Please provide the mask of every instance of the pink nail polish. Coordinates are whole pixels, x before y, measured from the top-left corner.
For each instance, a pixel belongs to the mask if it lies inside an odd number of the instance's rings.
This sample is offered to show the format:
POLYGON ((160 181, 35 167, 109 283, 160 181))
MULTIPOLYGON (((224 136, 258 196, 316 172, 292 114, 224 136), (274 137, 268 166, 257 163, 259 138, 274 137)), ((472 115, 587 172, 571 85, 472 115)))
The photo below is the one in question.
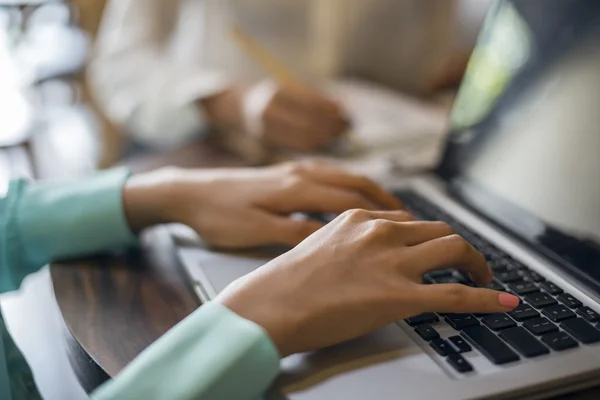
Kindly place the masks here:
POLYGON ((500 304, 505 307, 514 308, 518 306, 520 302, 519 298, 510 294, 506 293, 501 293, 498 295, 498 299, 500 304))

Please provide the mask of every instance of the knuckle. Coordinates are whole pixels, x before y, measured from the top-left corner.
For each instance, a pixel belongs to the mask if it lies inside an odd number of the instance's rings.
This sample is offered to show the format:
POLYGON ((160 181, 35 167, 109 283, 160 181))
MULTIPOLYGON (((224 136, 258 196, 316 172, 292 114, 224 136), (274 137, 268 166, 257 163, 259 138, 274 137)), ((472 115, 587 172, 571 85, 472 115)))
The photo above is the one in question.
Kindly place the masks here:
POLYGON ((455 234, 454 230, 453 229, 448 223, 441 221, 435 221, 437 222, 432 222, 439 231, 441 233, 445 236, 451 236, 455 234))
POLYGON ((398 227, 395 223, 389 220, 382 219, 378 219, 373 221, 374 222, 377 235, 380 236, 389 237, 392 233, 396 231, 398 227))
POLYGON ((378 242, 390 237, 393 233, 396 228, 395 224, 389 220, 381 219, 374 219, 369 221, 365 224, 366 228, 364 232, 363 238, 368 241, 373 241, 378 242))
POLYGON ((379 219, 374 220, 380 230, 385 231, 395 230, 397 226, 393 221, 387 219, 381 218, 377 218, 379 219))
POLYGON ((457 234, 452 234, 446 238, 450 245, 453 252, 458 256, 465 256, 470 253, 471 247, 469 243, 463 238, 457 234))
POLYGON ((295 192, 301 190, 302 190, 305 185, 305 180, 303 177, 296 174, 291 174, 283 179, 283 182, 282 180, 284 190, 295 192))
POLYGON ((342 214, 344 218, 351 222, 356 223, 362 222, 366 221, 370 219, 370 215, 369 212, 363 209, 351 209, 346 211, 342 214))
POLYGON ((416 220, 415 216, 410 213, 406 211, 397 211, 398 214, 401 220, 407 222, 416 221, 416 220))

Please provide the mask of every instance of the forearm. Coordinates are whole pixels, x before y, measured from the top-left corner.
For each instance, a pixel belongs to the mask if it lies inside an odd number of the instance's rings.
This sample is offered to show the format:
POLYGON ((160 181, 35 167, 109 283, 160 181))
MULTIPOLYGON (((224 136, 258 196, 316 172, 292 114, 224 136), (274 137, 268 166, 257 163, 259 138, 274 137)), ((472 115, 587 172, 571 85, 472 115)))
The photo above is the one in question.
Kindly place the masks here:
POLYGON ((132 399, 160 400, 164 399, 177 400, 205 400, 220 399, 237 400, 254 399, 267 389, 279 371, 279 354, 263 329, 254 323, 240 317, 222 305, 208 302, 149 347, 119 374, 116 378, 101 387, 91 396, 93 400, 132 399))

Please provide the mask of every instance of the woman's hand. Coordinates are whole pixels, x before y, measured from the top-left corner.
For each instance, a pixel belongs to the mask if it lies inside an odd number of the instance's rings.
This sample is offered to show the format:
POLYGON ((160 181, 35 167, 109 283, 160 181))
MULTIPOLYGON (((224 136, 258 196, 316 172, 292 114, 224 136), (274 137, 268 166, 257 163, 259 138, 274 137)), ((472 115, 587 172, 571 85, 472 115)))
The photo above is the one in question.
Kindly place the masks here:
POLYGON ((199 102, 213 125, 227 129, 239 129, 262 140, 266 143, 279 147, 302 151, 314 151, 328 147, 350 127, 344 112, 339 104, 325 95, 307 86, 277 86, 274 82, 264 81, 248 89, 232 88, 199 102))
POLYGON ((452 267, 468 273, 475 282, 483 284, 491 282, 492 274, 483 256, 442 222, 415 222, 408 213, 400 211, 393 212, 354 210, 345 213, 308 238, 292 250, 230 285, 215 299, 239 315, 260 325, 267 331, 282 356, 317 349, 355 338, 390 323, 426 312, 467 313, 507 312, 519 304, 518 298, 509 294, 457 284, 421 285, 423 274, 432 270, 452 267))
POLYGON ((292 218, 291 214, 296 212, 319 213, 341 213, 349 209, 358 208, 370 210, 398 209, 402 206, 399 201, 376 184, 366 178, 348 173, 324 163, 289 163, 265 168, 192 170, 170 169, 134 176, 125 184, 124 195, 125 211, 133 230, 137 230, 156 223, 171 222, 183 223, 193 228, 210 244, 220 247, 249 247, 272 244, 296 245, 324 225, 314 220, 292 218))
POLYGON ((349 122, 339 103, 323 94, 307 86, 278 86, 274 83, 266 81, 258 84, 246 92, 244 100, 244 118, 247 131, 276 146, 302 151, 314 151, 326 148, 349 129, 349 122))

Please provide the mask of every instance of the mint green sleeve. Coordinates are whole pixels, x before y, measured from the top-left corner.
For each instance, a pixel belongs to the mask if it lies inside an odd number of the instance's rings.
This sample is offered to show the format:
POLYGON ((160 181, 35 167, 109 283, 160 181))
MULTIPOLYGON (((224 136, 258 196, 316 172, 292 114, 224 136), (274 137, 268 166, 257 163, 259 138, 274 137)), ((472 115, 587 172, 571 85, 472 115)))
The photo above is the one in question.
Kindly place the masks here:
MULTIPOLYGON (((93 400, 119 399, 170 400, 197 399, 253 399, 266 390, 279 371, 279 354, 266 333, 260 326, 242 318, 219 303, 208 303, 201 307, 149 347, 113 380, 108 382, 92 395, 93 400)), ((122 188, 130 173, 125 169, 116 169, 96 174, 80 181, 68 182, 29 183, 25 181, 14 181, 10 183, 7 195, 0 199, 0 292, 16 290, 26 276, 53 260, 79 256, 121 248, 135 243, 135 238, 129 230, 123 209, 122 188)))
POLYGON ((82 180, 67 182, 32 183, 22 180, 11 181, 6 195, 0 201, 0 293, 18 289, 23 279, 29 274, 35 272, 51 261, 111 250, 126 246, 135 242, 135 238, 130 231, 125 219, 122 202, 122 186, 131 173, 123 168, 100 172, 82 180))
POLYGON ((150 346, 119 374, 115 379, 104 384, 91 396, 92 400, 138 399, 151 400, 253 400, 265 392, 278 373, 280 356, 267 335, 261 327, 240 317, 219 303, 206 303, 150 346))

